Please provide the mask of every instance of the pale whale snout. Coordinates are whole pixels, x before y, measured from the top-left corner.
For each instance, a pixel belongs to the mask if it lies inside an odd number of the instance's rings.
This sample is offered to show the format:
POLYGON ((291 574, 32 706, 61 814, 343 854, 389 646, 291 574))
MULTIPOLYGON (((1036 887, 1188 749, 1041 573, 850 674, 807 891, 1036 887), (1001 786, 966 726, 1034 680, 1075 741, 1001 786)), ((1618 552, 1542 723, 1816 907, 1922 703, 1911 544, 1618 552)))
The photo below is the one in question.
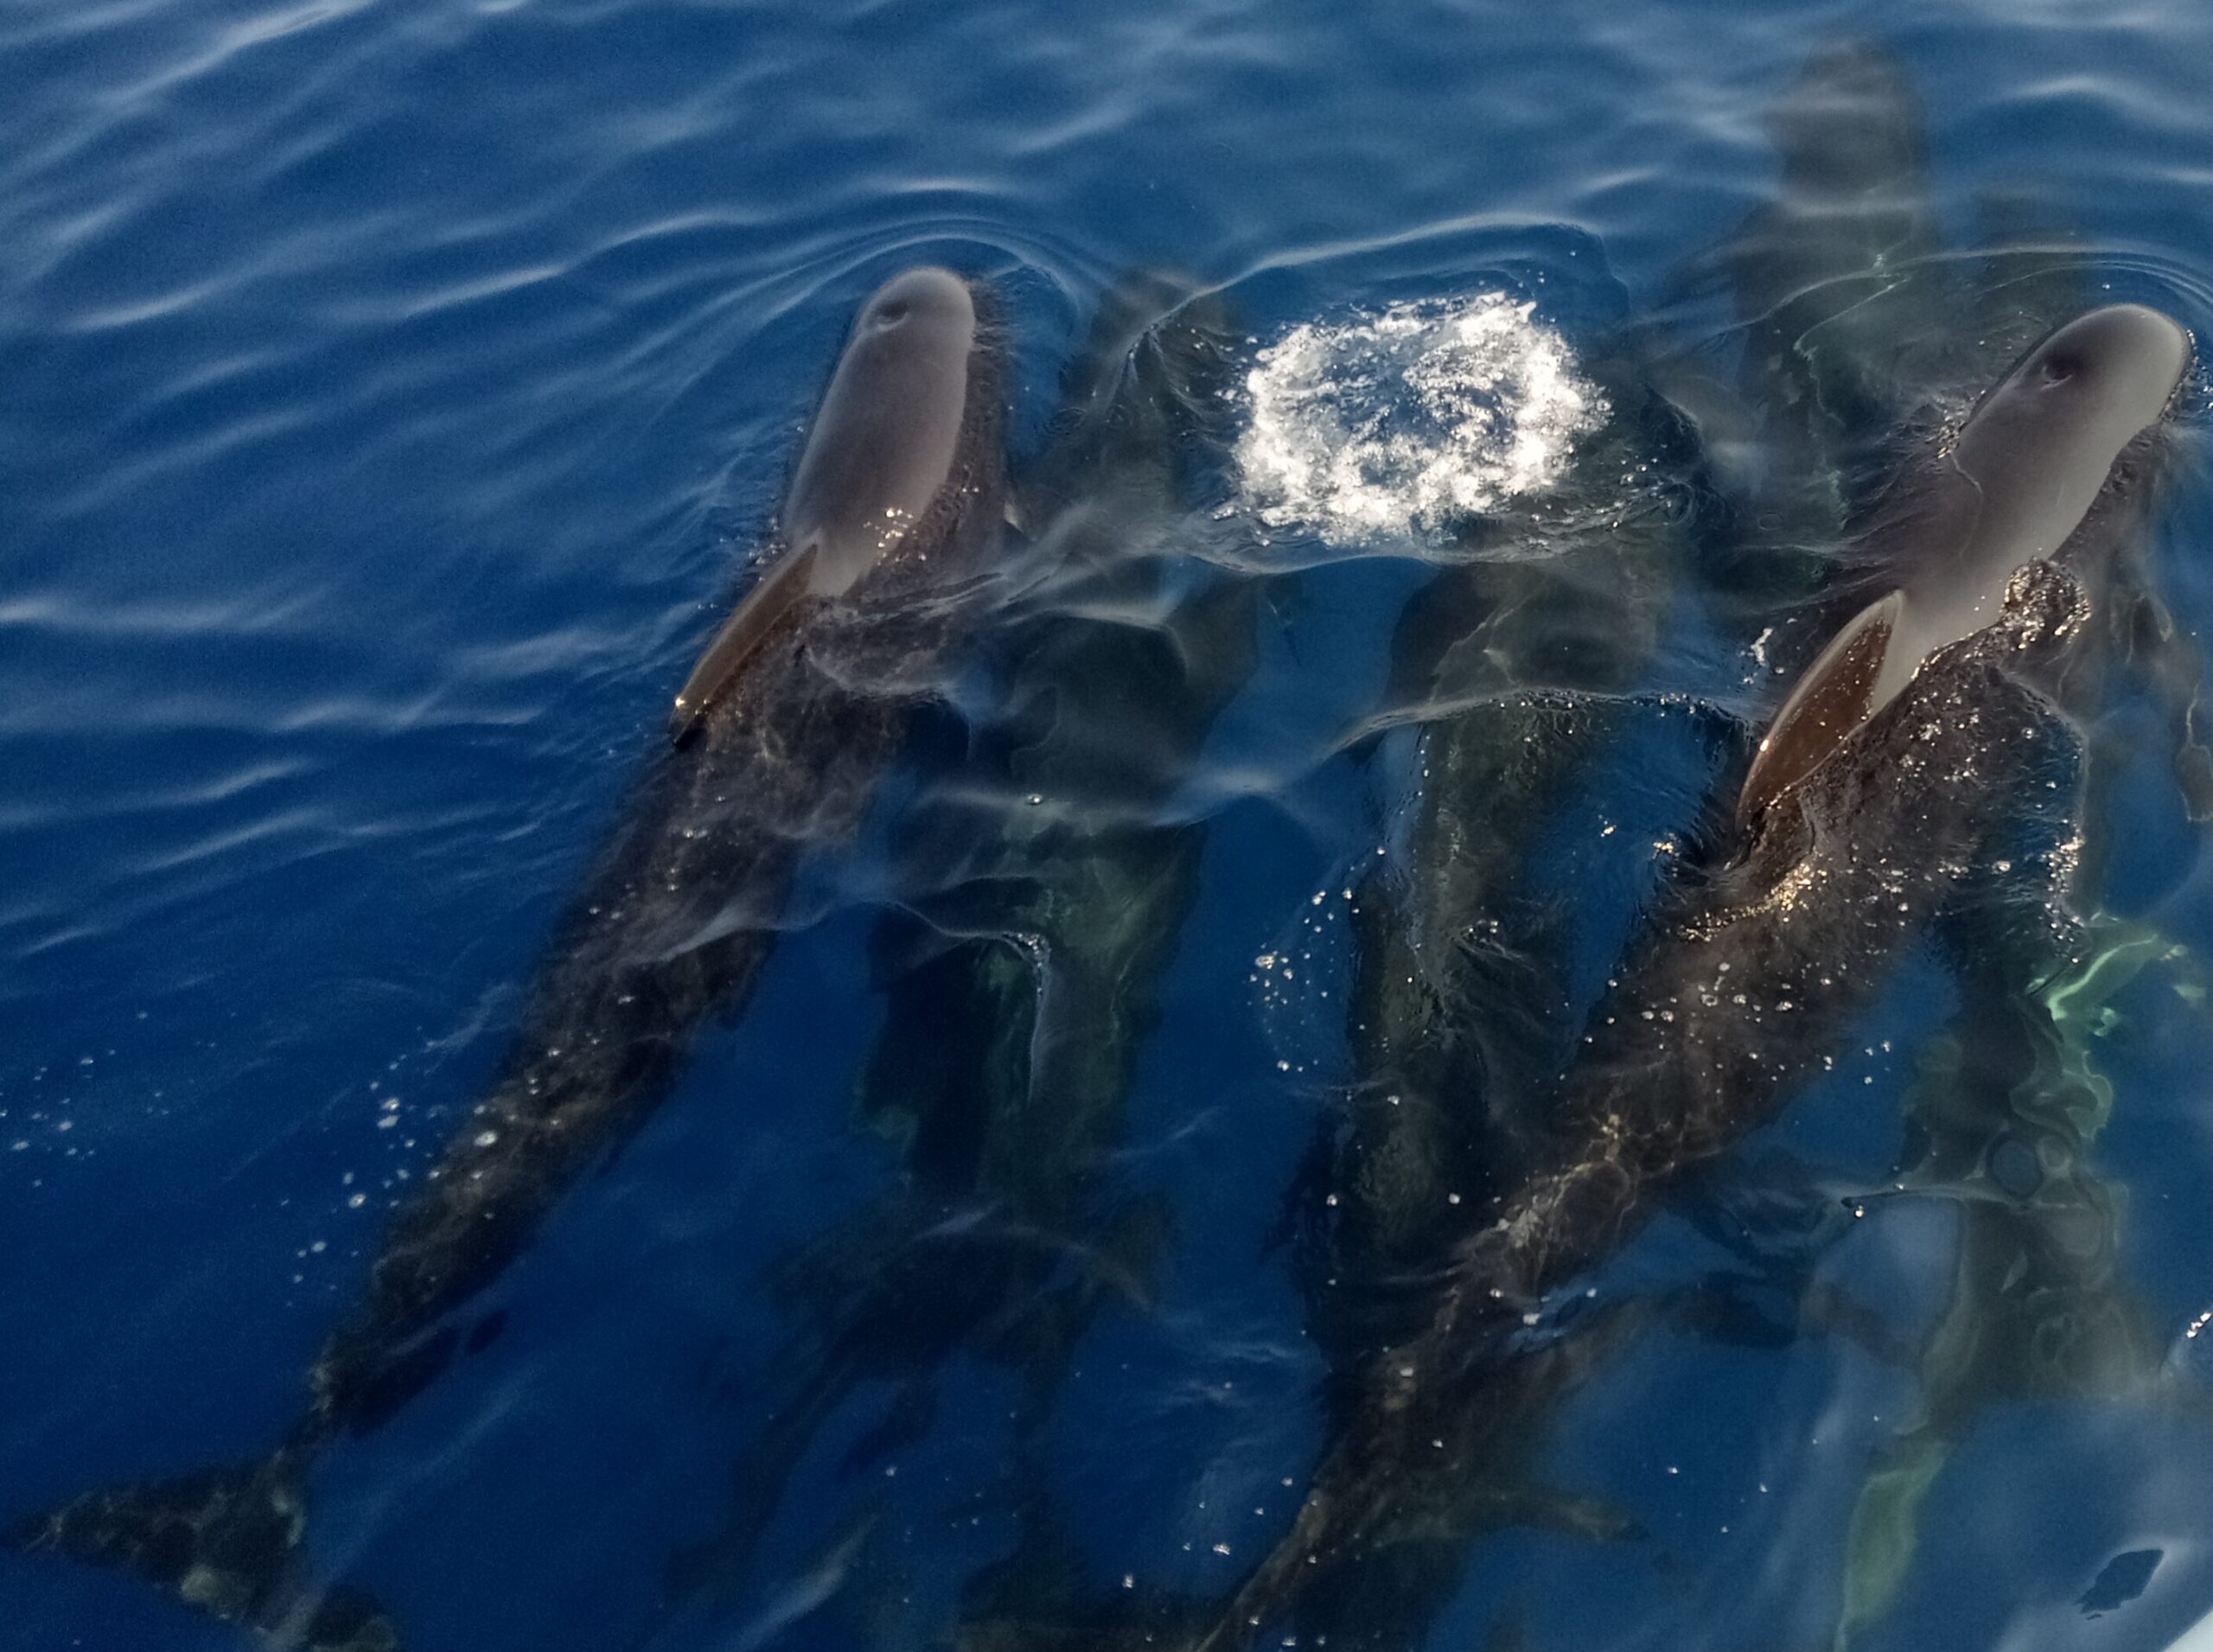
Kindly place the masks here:
POLYGON ((927 267, 904 272, 877 290, 861 311, 810 431, 781 517, 781 536, 793 554, 815 556, 807 589, 816 595, 841 595, 927 510, 953 472, 967 396, 967 366, 979 327, 973 298, 965 281, 945 269, 927 267))
MULTIPOLYGON (((1940 465, 1907 495, 1892 527, 1878 529, 1874 548, 1896 572, 1896 587, 1848 622, 1801 679, 1763 737, 1740 797, 1738 817, 1747 819, 1806 775, 1901 691, 1930 655, 1991 624, 2000 614, 2008 582, 2028 564, 2061 555, 2109 488, 2133 494, 2144 479, 2120 464, 2125 451, 2165 420, 2193 357, 2190 334, 2169 316, 2140 304, 2115 304, 2090 312, 2047 335, 1977 405, 1940 465)), ((2112 532, 2089 534, 2071 554, 2089 562, 2117 551, 2121 512, 2112 532)))
POLYGON ((815 415, 760 576, 708 645, 674 701, 670 733, 684 740, 781 617, 802 597, 833 598, 843 595, 927 520, 955 474, 970 395, 969 366, 980 329, 973 293, 963 278, 942 268, 922 267, 903 272, 878 289, 863 306, 815 415))

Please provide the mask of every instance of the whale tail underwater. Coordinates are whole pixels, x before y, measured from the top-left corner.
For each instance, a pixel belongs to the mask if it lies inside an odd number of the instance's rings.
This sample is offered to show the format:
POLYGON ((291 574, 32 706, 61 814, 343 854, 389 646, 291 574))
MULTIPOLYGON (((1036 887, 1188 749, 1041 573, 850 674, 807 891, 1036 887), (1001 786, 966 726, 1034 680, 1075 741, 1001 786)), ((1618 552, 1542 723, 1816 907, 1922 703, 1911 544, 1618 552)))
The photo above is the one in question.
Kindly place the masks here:
POLYGON ((784 897, 805 851, 851 835, 899 747, 910 711, 942 681, 939 660, 974 620, 976 587, 1003 523, 1007 373, 1003 328, 991 292, 942 269, 916 268, 892 278, 862 309, 821 399, 754 584, 707 646, 676 700, 668 734, 539 970, 505 1066, 386 1232, 363 1297, 327 1341, 310 1375, 309 1405, 274 1451, 259 1459, 87 1495, 14 1525, 5 1545, 135 1571, 199 1610, 301 1652, 392 1652, 398 1627, 365 1593, 313 1579, 304 1563, 309 1479, 324 1446, 379 1426, 462 1353, 486 1344, 505 1320, 495 1312, 465 1328, 456 1317, 525 1251, 558 1202, 635 1132, 674 1086, 698 1033, 743 1009, 775 939, 784 897))
POLYGON ((305 1457, 288 1444, 264 1459, 86 1496, 24 1523, 6 1537, 10 1548, 56 1551, 86 1561, 134 1571, 193 1605, 228 1621, 253 1624, 276 1644, 328 1652, 381 1652, 401 1644, 396 1629, 370 1596, 346 1586, 312 1590, 297 1579, 296 1557, 306 1529, 305 1457))

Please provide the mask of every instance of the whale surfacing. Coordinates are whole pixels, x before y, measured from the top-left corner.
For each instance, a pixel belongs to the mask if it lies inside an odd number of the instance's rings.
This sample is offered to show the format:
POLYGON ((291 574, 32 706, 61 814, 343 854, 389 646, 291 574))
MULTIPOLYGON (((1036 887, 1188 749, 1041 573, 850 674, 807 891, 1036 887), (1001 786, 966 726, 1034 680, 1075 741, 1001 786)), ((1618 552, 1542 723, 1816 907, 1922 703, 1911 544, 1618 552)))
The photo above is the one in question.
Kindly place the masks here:
POLYGON ((839 844, 858 828, 916 703, 936 690, 944 657, 974 618, 976 603, 953 601, 980 571, 1003 520, 1005 373, 1000 330, 988 295, 941 269, 902 274, 871 298, 834 371, 791 488, 769 571, 711 643, 679 700, 678 743, 658 751, 539 968, 502 1069, 392 1219, 360 1298, 327 1340, 309 1375, 308 1405, 270 1456, 151 1484, 93 1493, 14 1527, 6 1543, 138 1570, 204 1611, 303 1652, 390 1652, 399 1633, 373 1602, 301 1575, 309 1471, 330 1440, 377 1427, 496 1325, 456 1324, 462 1311, 531 1245, 549 1214, 585 1174, 637 1130, 676 1084, 701 1030, 743 1009, 768 954, 792 877, 809 848, 839 844))
POLYGON ((959 493, 947 489, 957 462, 979 322, 974 300, 965 281, 942 269, 922 268, 898 277, 875 293, 861 313, 816 415, 781 514, 780 538, 769 566, 714 636, 675 698, 670 731, 679 743, 694 732, 711 704, 781 616, 802 598, 842 597, 871 569, 904 542, 927 540, 941 516, 961 508, 959 493))
POLYGON ((1422 1324, 1373 1359, 1291 1528, 1196 1640, 1208 1652, 1252 1645, 1263 1631, 1303 1617, 1343 1568, 1366 1564, 1424 1531, 1424 1515, 1492 1483, 1512 1453, 1516 1375, 1550 1343, 1530 1330, 1553 1319, 1564 1339, 1581 1317, 1570 1285, 1644 1228, 1668 1188, 1761 1126, 1841 1047, 1913 941, 1952 898, 1993 833, 2029 810, 2073 811, 2075 796, 2036 783, 2078 736, 2062 708, 2067 682, 2100 640, 2090 622, 2137 536, 2170 411, 2191 357, 2187 334, 2155 311, 2119 305, 2087 315, 2048 336, 1984 398, 1951 444, 1908 482, 1868 549, 1891 574, 1891 589, 1837 638, 1786 703, 1740 795, 1732 858, 1700 879, 1685 879, 1648 926, 1589 1021, 1582 1054, 1559 1085, 1547 1143, 1487 1224, 1460 1241, 1432 1288, 1422 1324))
POLYGON ((1739 813, 1764 807, 1895 698, 1929 655, 1993 622, 2012 577, 2032 561, 2057 555, 2084 526, 2127 449, 2162 418, 2192 356, 2189 335, 2169 317, 2139 305, 2103 307, 2059 328, 2038 345, 1976 406, 1945 459, 1908 490, 1884 559, 1902 571, 1902 584, 1851 620, 1804 675, 1772 723, 1744 785, 1739 813))

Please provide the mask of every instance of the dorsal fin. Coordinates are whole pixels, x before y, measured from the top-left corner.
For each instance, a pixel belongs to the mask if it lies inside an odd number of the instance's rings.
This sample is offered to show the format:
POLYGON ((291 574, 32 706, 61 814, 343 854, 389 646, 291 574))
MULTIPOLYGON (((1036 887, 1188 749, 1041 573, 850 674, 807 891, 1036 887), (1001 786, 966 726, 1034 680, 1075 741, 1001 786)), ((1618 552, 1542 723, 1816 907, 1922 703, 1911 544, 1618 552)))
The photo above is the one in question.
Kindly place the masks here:
POLYGON ((775 623, 807 592, 817 550, 812 542, 805 549, 782 558, 742 598, 706 647, 675 698, 669 727, 673 742, 682 744, 775 623))
POLYGON ((1818 766, 1872 711, 1872 694, 1904 605, 1904 593, 1895 591, 1864 609, 1844 628, 1803 675, 1763 737, 1740 796, 1737 817, 1747 820, 1818 766))

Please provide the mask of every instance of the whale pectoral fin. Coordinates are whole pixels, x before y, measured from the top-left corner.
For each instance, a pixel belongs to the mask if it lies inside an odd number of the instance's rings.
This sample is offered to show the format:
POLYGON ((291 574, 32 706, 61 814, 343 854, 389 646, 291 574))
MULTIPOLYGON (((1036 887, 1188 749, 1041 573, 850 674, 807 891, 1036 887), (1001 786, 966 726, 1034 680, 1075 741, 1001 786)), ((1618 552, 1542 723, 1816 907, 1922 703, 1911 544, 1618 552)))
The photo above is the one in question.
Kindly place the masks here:
POLYGON ((1917 1361, 1914 1347, 1891 1328, 1879 1311, 1845 1291, 1820 1282, 1795 1282, 1786 1277, 1765 1280, 1718 1275, 1693 1285, 1668 1300, 1668 1316, 1680 1329, 1706 1342, 1722 1346, 1783 1349, 1810 1338, 1832 1339, 1846 1343, 1874 1361, 1897 1370, 1912 1370, 1917 1361))
POLYGON ((807 591, 817 553, 815 545, 812 544, 778 560, 743 597, 709 643, 675 698, 670 723, 671 739, 680 745, 695 731, 703 718, 773 628, 807 591))
POLYGON ((834 1345, 817 1359, 798 1364, 785 1400, 730 1470, 727 1503, 715 1533, 678 1551, 666 1564, 662 1583, 663 1605, 673 1608, 705 1600, 718 1607, 737 1596, 747 1582, 757 1547, 781 1509, 786 1488, 825 1425, 845 1401, 860 1374, 856 1363, 834 1345))
POLYGON ((1894 592, 1863 610, 1840 632, 1802 679, 1763 737, 1740 794, 1738 818, 1747 820, 1821 764, 1873 710, 1874 693, 1902 608, 1903 598, 1894 592))
POLYGON ((1319 1113, 1313 1133, 1279 1203, 1278 1215, 1261 1240, 1260 1257, 1264 1261, 1291 1245, 1311 1246, 1332 1254, 1337 1219, 1329 1214, 1336 1208, 1330 1202, 1346 1153, 1344 1109, 1341 1104, 1319 1113))

